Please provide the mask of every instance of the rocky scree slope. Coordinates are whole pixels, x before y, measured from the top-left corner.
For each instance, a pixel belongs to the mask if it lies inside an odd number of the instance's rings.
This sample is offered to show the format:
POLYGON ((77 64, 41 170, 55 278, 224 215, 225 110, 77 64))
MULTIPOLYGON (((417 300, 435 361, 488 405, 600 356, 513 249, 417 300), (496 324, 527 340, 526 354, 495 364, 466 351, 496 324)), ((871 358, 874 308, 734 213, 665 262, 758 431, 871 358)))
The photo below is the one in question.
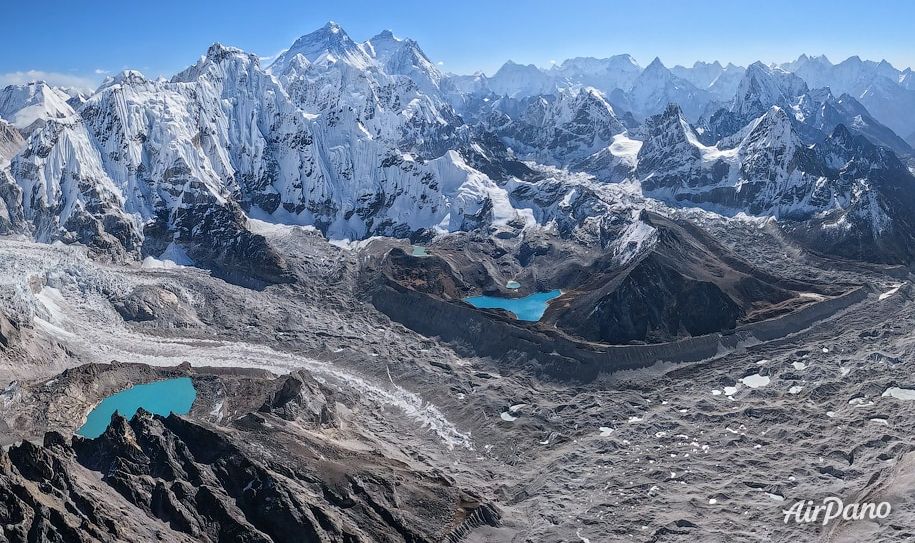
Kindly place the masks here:
POLYGON ((447 476, 381 455, 347 449, 319 436, 337 424, 335 394, 303 373, 280 378, 259 411, 244 416, 223 427, 196 422, 173 415, 166 418, 140 411, 130 422, 115 414, 109 427, 98 439, 66 438, 55 432, 47 433, 41 446, 25 441, 0 455, 0 516, 6 541, 102 542, 131 540, 287 542, 309 540, 352 542, 363 541, 458 542, 480 525, 499 525, 499 512, 474 493, 457 487, 447 476))

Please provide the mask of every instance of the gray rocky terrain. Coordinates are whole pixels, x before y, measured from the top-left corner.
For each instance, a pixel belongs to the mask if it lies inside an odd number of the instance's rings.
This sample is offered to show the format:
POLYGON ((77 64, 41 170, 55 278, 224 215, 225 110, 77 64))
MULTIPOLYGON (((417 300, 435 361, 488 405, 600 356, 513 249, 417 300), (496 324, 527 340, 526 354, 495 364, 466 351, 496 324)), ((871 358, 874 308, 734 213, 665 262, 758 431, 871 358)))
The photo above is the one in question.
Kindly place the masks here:
MULTIPOLYGON (((284 541, 270 526, 317 527, 327 540, 454 541, 909 541, 913 516, 909 486, 913 404, 903 391, 915 387, 911 380, 913 292, 905 269, 828 259, 802 251, 772 230, 692 216, 739 258, 792 282, 865 286, 867 296, 783 337, 761 342, 745 341, 698 362, 662 362, 622 371, 609 359, 596 373, 557 374, 531 362, 530 351, 506 336, 500 352, 474 353, 477 338, 421 334, 391 319, 371 303, 377 262, 409 247, 388 239, 342 249, 303 228, 279 228, 267 235, 297 276, 296 281, 254 290, 224 282, 194 268, 135 267, 91 261, 84 249, 3 239, 4 323, 2 421, 7 448, 2 463, 6 539, 66 540, 77 532, 84 541, 145 540, 284 541), (69 437, 99 399, 128 385, 176 375, 191 375, 199 394, 190 415, 118 420, 101 439, 69 437), (828 495, 891 501, 894 513, 884 521, 784 525, 782 511, 800 499, 819 500, 828 495), (262 492, 245 488, 253 477, 266 478, 285 496, 270 513, 284 517, 260 517, 246 504, 271 502, 262 492), (339 485, 335 469, 350 482, 343 494, 313 493, 322 485, 339 485), (142 444, 135 452, 116 452, 133 441, 142 444)), ((466 287, 482 291, 502 282, 499 269, 468 237, 446 237, 429 245, 430 254, 446 254, 453 246, 480 263, 476 272, 430 292, 453 305, 466 287)), ((560 273, 555 263, 529 267, 538 278, 560 273)), ((470 309, 494 324, 502 317, 470 309)), ((432 306, 412 308, 433 320, 432 306)))

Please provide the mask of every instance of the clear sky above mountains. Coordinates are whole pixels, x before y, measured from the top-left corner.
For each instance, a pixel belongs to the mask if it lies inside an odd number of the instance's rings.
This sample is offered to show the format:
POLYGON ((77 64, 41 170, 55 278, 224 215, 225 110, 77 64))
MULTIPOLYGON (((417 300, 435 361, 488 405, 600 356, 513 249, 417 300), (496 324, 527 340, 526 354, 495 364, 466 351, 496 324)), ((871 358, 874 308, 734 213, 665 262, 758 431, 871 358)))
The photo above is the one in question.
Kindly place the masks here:
POLYGON ((886 59, 900 68, 915 65, 915 2, 900 0, 874 0, 863 4, 819 0, 797 1, 777 0, 755 4, 709 0, 700 3, 669 0, 641 1, 554 1, 498 2, 469 0, 458 3, 405 0, 394 2, 346 1, 213 1, 162 0, 152 3, 101 0, 79 4, 53 0, 45 2, 11 2, 0 8, 5 20, 3 49, 0 53, 0 85, 40 78, 59 84, 93 86, 106 75, 130 67, 152 76, 172 74, 193 63, 215 41, 271 57, 301 36, 334 19, 358 42, 388 27, 398 36, 415 38, 441 69, 461 74, 482 70, 491 75, 506 59, 543 66, 573 56, 603 57, 630 52, 644 67, 657 55, 669 66, 701 60, 717 60, 745 65, 757 59, 767 62, 792 60, 802 53, 827 55, 834 63, 854 54, 872 60, 886 59))

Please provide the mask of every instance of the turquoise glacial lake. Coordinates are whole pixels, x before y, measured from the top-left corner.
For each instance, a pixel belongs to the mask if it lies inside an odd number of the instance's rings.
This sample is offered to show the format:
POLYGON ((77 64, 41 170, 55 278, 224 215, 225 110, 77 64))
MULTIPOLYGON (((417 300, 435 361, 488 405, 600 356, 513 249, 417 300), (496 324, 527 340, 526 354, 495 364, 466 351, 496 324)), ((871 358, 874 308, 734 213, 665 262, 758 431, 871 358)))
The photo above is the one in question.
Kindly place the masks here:
POLYGON ((86 421, 76 432, 83 437, 94 438, 102 434, 109 424, 113 413, 117 412, 122 416, 130 420, 140 407, 149 412, 165 416, 172 412, 183 415, 188 413, 196 397, 196 391, 189 377, 182 377, 133 386, 106 398, 90 412, 86 421))
POLYGON ((552 291, 536 293, 520 298, 505 298, 485 295, 464 298, 464 301, 478 308, 485 309, 499 308, 509 311, 519 320, 536 322, 541 319, 548 305, 549 301, 561 295, 561 290, 552 290, 552 291))

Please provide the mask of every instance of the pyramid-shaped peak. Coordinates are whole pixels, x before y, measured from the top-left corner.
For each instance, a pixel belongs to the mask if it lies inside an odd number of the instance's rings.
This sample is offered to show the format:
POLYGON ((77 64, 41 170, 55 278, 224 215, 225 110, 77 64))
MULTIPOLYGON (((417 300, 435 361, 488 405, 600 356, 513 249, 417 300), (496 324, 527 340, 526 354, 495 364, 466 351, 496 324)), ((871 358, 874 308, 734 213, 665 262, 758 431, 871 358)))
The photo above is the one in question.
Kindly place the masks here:
POLYGON ((319 30, 323 30, 334 34, 343 32, 342 28, 337 22, 330 20, 319 30))
POLYGON ((348 50, 357 46, 340 25, 332 21, 314 31, 304 35, 297 39, 290 48, 290 51, 295 51, 305 55, 310 61, 314 61, 316 57, 326 52, 336 54, 340 54, 348 50))
POLYGON ((839 63, 842 65, 854 65, 863 64, 863 62, 859 55, 854 55, 839 63))
POLYGON ((391 30, 385 29, 380 32, 369 40, 372 41, 382 41, 380 40, 389 41, 402 41, 395 36, 391 30))
POLYGON ((669 103, 666 107, 664 112, 662 113, 662 117, 670 118, 677 117, 682 117, 682 109, 678 104, 674 103, 669 103))
POLYGON ((340 25, 332 21, 318 29, 297 39, 288 50, 279 55, 270 68, 271 72, 278 74, 282 73, 296 55, 301 55, 310 63, 314 63, 320 60, 333 63, 341 61, 362 69, 370 65, 371 61, 361 46, 353 41, 347 34, 340 25))
POLYGON ((656 56, 652 61, 646 68, 646 71, 651 70, 666 70, 665 66, 659 57, 656 56))

